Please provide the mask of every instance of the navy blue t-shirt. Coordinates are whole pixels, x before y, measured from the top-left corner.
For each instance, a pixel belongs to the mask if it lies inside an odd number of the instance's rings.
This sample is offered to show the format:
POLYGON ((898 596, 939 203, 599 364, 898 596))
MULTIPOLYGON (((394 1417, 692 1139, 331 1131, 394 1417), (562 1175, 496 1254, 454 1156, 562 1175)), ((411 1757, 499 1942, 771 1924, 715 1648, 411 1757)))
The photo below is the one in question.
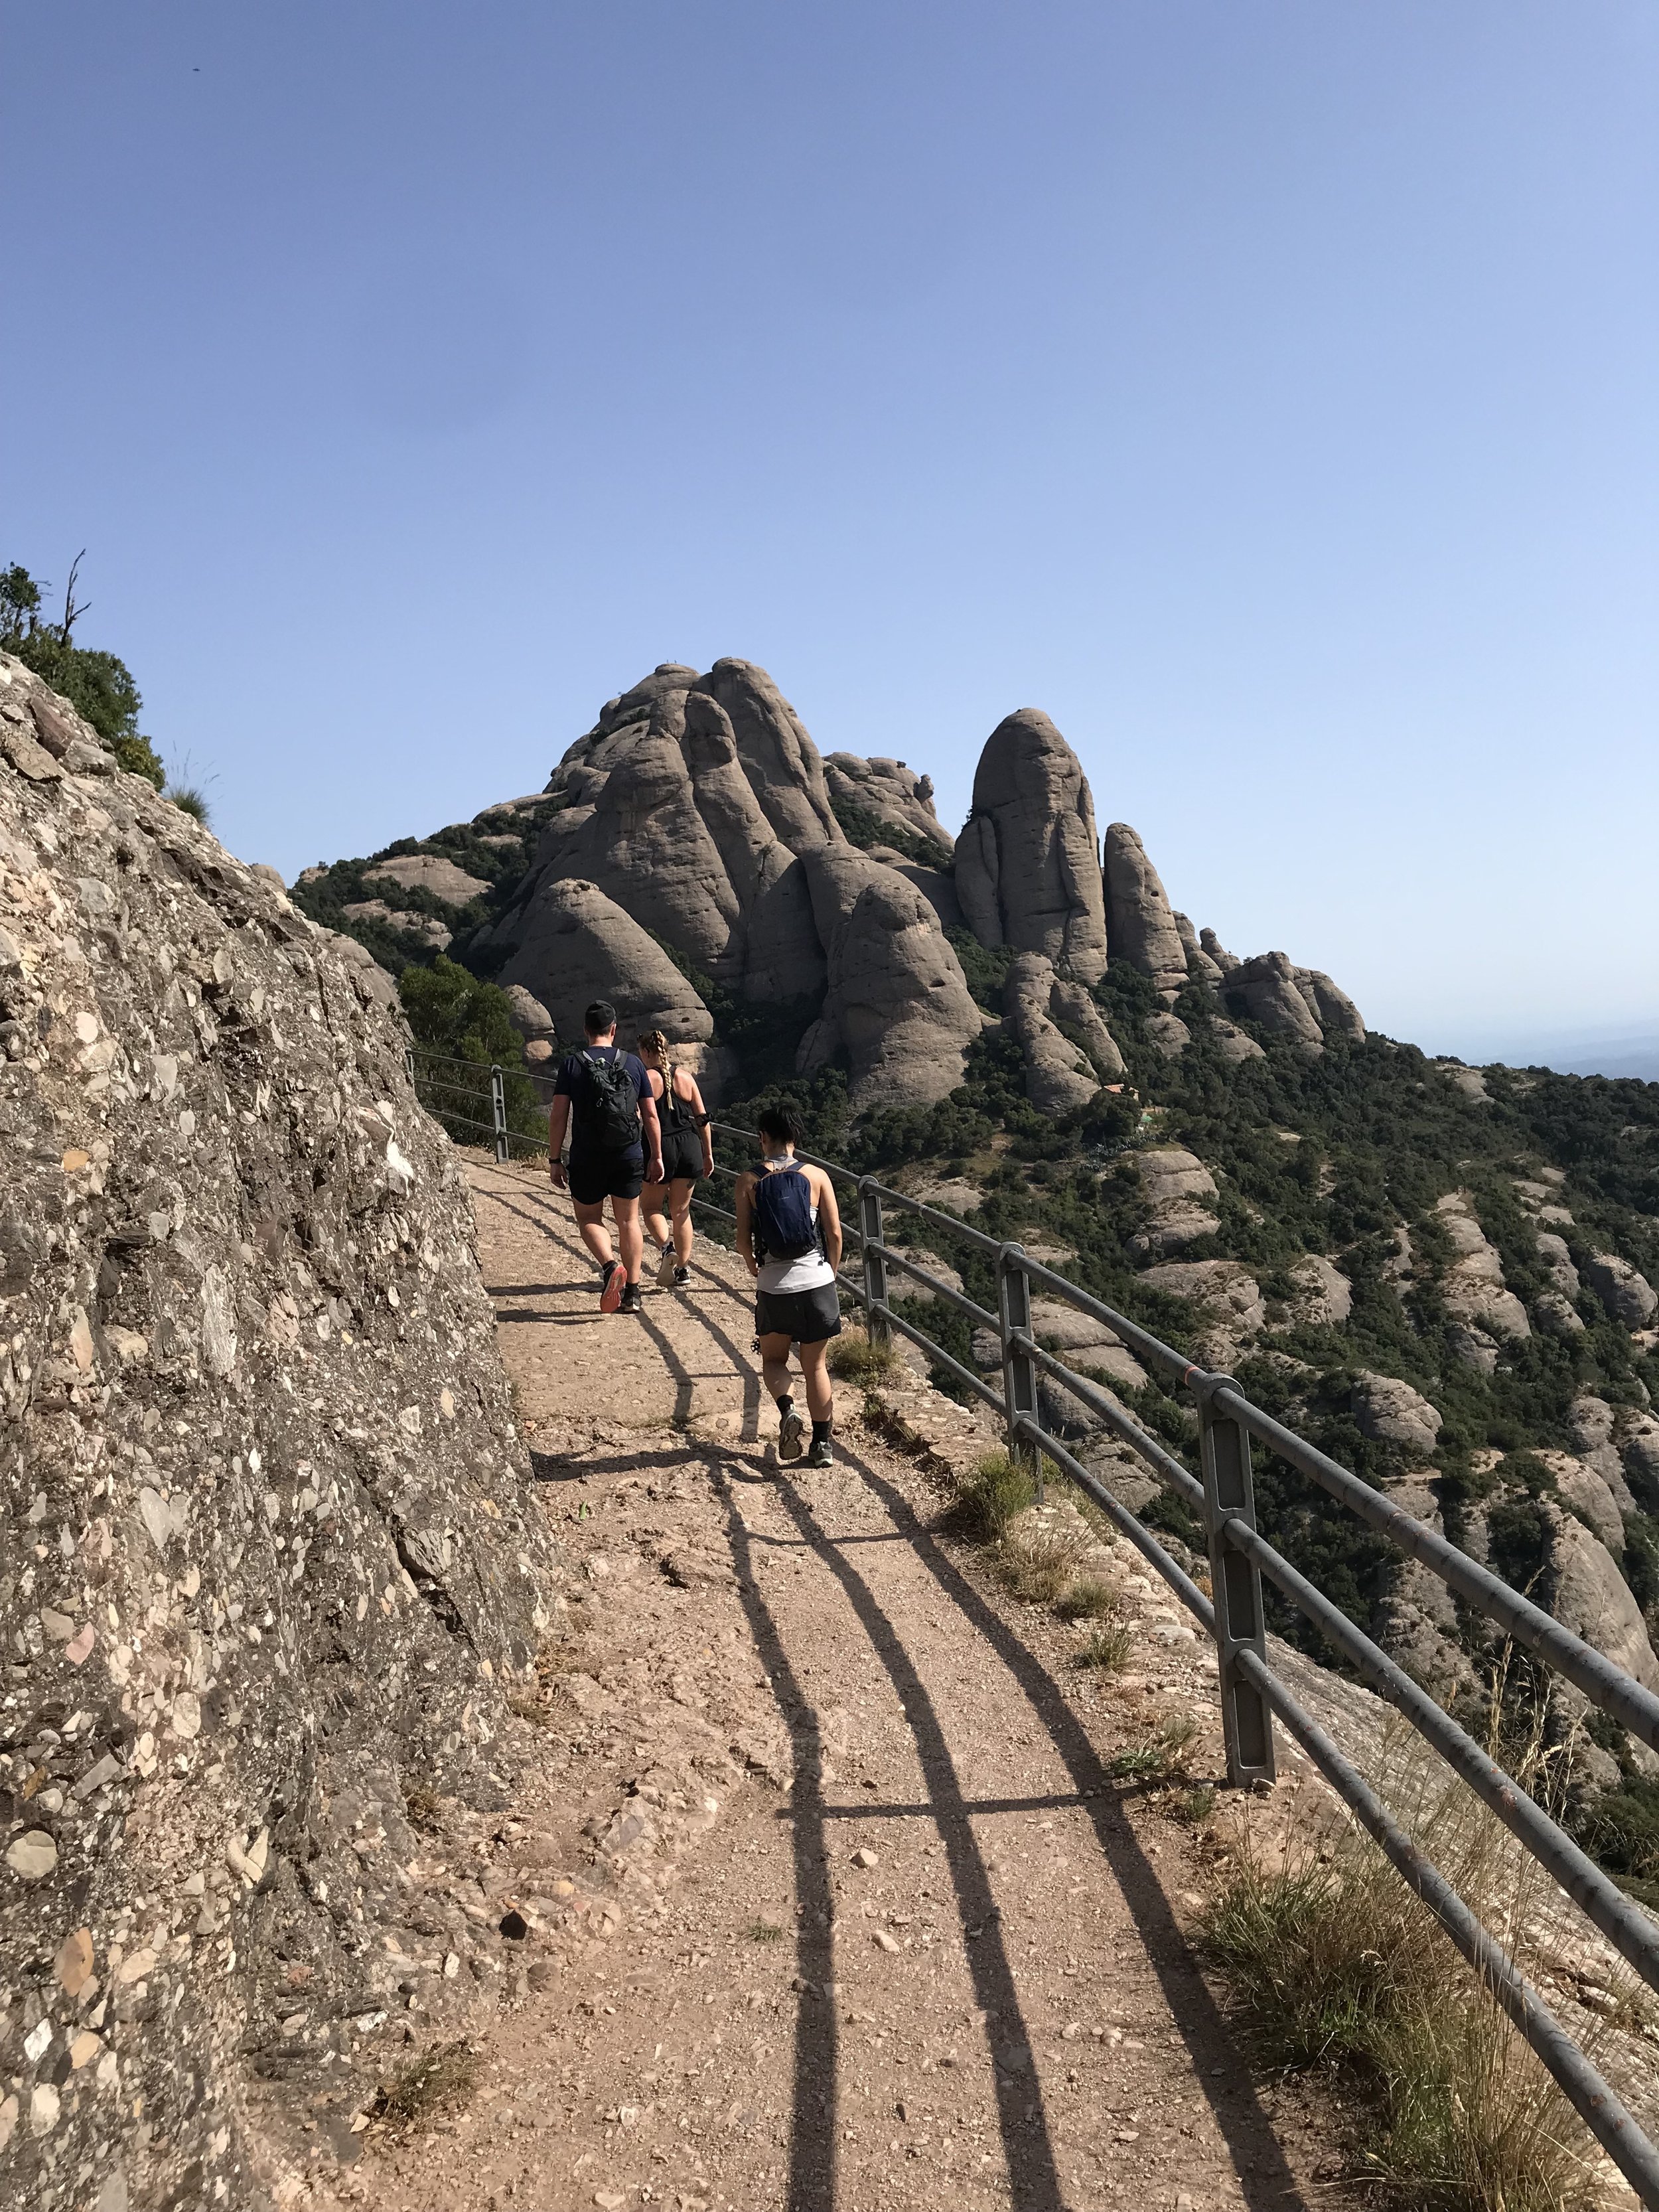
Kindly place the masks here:
MULTIPOLYGON (((608 1152, 585 1127, 586 1062, 582 1052, 570 1054, 562 1061, 555 1085, 555 1094, 571 1099, 570 1156, 574 1159, 586 1159, 608 1152)), ((648 1100, 652 1095, 647 1073, 638 1058, 615 1047, 592 1046, 584 1048, 596 1059, 607 1061, 620 1058, 629 1073, 639 1100, 648 1100)), ((644 1156, 642 1137, 617 1157, 629 1163, 642 1164, 644 1156)))

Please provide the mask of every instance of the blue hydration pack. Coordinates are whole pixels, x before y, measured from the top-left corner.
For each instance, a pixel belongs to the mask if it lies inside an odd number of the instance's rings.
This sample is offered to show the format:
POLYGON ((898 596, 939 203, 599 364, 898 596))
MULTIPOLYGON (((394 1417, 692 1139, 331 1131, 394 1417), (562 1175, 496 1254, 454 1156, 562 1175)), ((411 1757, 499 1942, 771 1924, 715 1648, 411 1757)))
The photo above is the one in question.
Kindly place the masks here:
POLYGON ((794 1261, 819 1248, 811 1213, 811 1184, 796 1163, 792 1163, 759 1175, 754 1195, 754 1213, 761 1243, 768 1257, 780 1261, 794 1261))

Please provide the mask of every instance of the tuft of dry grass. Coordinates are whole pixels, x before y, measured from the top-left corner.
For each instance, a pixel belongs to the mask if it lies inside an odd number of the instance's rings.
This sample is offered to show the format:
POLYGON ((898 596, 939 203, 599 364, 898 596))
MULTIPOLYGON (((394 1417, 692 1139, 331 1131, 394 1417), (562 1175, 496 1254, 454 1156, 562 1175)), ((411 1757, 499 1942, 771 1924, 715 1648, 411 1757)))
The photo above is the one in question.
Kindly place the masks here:
POLYGON ((1133 1640, 1127 1626, 1120 1620, 1096 1628, 1080 1650, 1074 1656, 1073 1663, 1080 1668, 1094 1669, 1112 1674, 1121 1671, 1129 1659, 1133 1640))
MULTIPOLYGON (((1246 1847, 1233 1859, 1202 1923, 1204 1947, 1231 1984, 1237 2008, 1276 2063, 1332 2068, 1360 2090, 1368 2117, 1358 2172, 1395 2201, 1442 2212, 1590 2212, 1601 2202, 1592 2179, 1595 2149, 1568 2103, 1436 1922, 1368 1837, 1352 1826, 1335 1832, 1305 1817, 1270 1865, 1246 1847)), ((1413 1801, 1395 1813, 1489 1923, 1519 1925, 1514 1859, 1501 1847, 1497 1822, 1465 1790, 1418 1782, 1413 1801)))
POLYGON ((785 1932, 781 1926, 757 1918, 750 1923, 744 1931, 747 1940, 757 1944, 765 1945, 781 1941, 785 1932))
POLYGON ((406 2132, 421 2122, 465 2102, 476 2082, 477 2058, 465 2042, 456 2041, 437 2045, 380 2084, 368 2112, 371 2120, 393 2131, 406 2132))
POLYGON ((1105 1620, 1115 1613, 1118 1604, 1117 1595, 1110 1584, 1099 1576, 1083 1574, 1072 1580, 1055 1601, 1055 1609, 1061 1619, 1074 1621, 1086 1620, 1105 1620))
POLYGON ((997 1551, 996 1571, 1011 1594, 1024 1602, 1036 1605, 1057 1605, 1073 1579, 1079 1548, 1073 1538, 1052 1530, 1006 1535, 997 1551))
POLYGON ((951 1530, 970 1541, 984 1544, 1001 1543, 1016 1517, 1035 1502, 1035 1488, 1030 1474, 1006 1453, 988 1454, 979 1461, 973 1474, 962 1483, 946 1519, 951 1530))
POLYGON ((826 1360, 831 1373, 839 1380, 869 1389, 891 1379, 900 1364, 899 1355, 890 1344, 879 1343, 861 1332, 848 1331, 831 1340, 826 1360))
POLYGON ((1200 1733, 1198 1722, 1189 1714, 1176 1713, 1166 1716, 1150 1739, 1115 1756, 1107 1763, 1106 1771, 1110 1778, 1120 1780, 1159 1781, 1167 1779, 1182 1770, 1200 1733))

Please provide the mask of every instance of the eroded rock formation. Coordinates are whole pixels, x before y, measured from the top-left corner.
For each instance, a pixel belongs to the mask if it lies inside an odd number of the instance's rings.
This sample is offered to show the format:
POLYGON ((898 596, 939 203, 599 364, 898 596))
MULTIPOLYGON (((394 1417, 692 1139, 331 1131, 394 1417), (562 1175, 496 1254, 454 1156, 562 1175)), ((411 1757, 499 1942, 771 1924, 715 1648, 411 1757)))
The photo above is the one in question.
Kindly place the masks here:
POLYGON ((262 2053, 280 2043, 286 2075, 353 2094, 352 2015, 370 2069, 408 1973, 441 2020, 450 1984, 415 1961, 453 1951, 465 1974, 498 1938, 409 1881, 404 1792, 423 1788, 501 1807, 513 1785, 500 1746, 502 1687, 532 1662, 553 1564, 494 1346, 493 1317, 471 1254, 471 1211, 447 1139, 411 1098, 388 979, 357 944, 319 933, 279 890, 112 759, 18 664, 0 656, 0 1614, 9 1668, 0 1753, 0 2073, 8 2201, 50 2211, 264 2201, 282 2110, 250 2102, 262 2053), (39 704, 71 734, 62 762, 24 738, 39 704))
POLYGON ((1161 881, 1133 829, 1121 822, 1109 825, 1104 837, 1103 864, 1108 942, 1112 957, 1121 957, 1149 976, 1160 992, 1172 1000, 1188 982, 1188 952, 1161 881))
POLYGON ((1046 714, 1024 708, 1001 721, 985 745, 975 779, 972 814, 957 844, 957 890, 969 926, 984 945, 1042 953, 1061 973, 1086 984, 1097 981, 1108 964, 1103 891, 1091 795, 1076 756, 1046 714))

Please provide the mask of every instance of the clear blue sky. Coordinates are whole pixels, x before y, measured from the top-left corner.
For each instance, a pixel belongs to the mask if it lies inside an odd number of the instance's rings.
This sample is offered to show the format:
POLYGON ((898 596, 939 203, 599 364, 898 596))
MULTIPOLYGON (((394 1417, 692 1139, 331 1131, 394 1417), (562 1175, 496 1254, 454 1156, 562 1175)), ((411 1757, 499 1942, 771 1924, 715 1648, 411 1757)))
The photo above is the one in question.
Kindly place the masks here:
POLYGON ((84 544, 85 637, 130 659, 161 750, 207 773, 227 842, 289 873, 533 789, 603 701, 659 661, 741 654, 769 666, 823 748, 895 753, 934 775, 946 823, 962 819, 982 738, 1009 708, 1043 706, 1083 756, 1100 815, 1138 826, 1177 902, 1243 954, 1274 945, 1335 974, 1378 1026, 1473 1058, 1490 1039, 1658 1018, 1659 14, 1648 0, 1211 0, 555 4, 13 4, 4 16, 0 144, 9 234, 0 551, 57 581, 84 544))

